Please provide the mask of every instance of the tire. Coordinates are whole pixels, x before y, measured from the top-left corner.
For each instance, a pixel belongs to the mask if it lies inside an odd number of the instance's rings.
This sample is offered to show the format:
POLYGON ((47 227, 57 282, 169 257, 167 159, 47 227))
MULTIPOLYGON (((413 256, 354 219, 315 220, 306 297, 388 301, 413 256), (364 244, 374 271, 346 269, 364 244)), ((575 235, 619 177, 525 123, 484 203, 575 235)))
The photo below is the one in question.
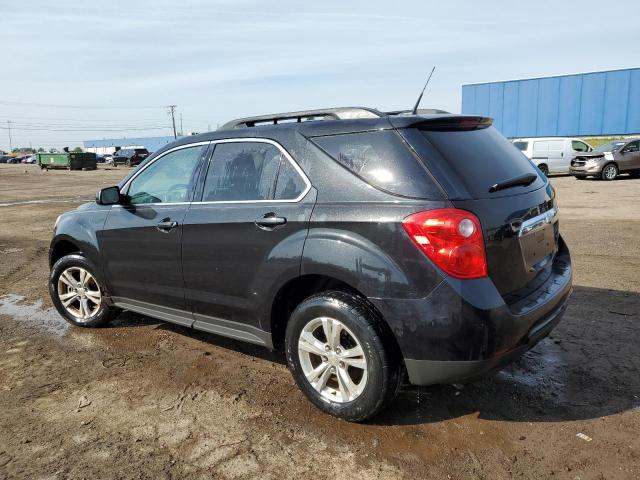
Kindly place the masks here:
POLYGON ((542 164, 538 166, 539 170, 547 177, 549 176, 549 171, 547 166, 548 165, 542 164))
POLYGON ((80 254, 72 254, 63 257, 56 262, 51 270, 49 285, 49 291, 53 304, 61 315, 71 324, 81 327, 102 327, 109 323, 121 310, 108 304, 104 298, 104 284, 97 274, 97 270, 91 262, 80 254), (71 302, 66 307, 63 303, 65 295, 70 295, 76 293, 71 302), (69 286, 75 279, 75 286, 81 285, 80 294, 69 286), (90 276, 82 275, 82 271, 87 272, 90 276), (92 295, 85 295, 84 291, 91 292, 92 295), (83 277, 85 281, 81 283, 83 277))
POLYGON ((348 421, 361 422, 379 413, 395 399, 401 382, 401 361, 393 346, 383 342, 383 321, 372 307, 364 300, 357 296, 341 292, 331 291, 309 297, 298 305, 290 317, 286 332, 285 347, 288 366, 298 386, 309 400, 322 411, 348 421), (329 343, 325 334, 328 324, 340 331, 336 341, 329 343), (304 373, 323 371, 317 377, 317 387, 310 382, 304 373), (350 381, 349 388, 343 388, 346 382, 338 380, 345 378, 345 373, 350 381), (311 342, 300 342, 300 338, 310 338, 309 333, 314 336, 311 342), (349 356, 345 355, 345 351, 360 352, 349 356), (354 350, 360 345, 360 350, 354 350), (325 355, 320 355, 324 349, 325 355))
POLYGON ((604 180, 609 181, 615 180, 618 174, 618 170, 617 166, 613 163, 609 163, 603 167, 601 174, 601 178, 604 180))

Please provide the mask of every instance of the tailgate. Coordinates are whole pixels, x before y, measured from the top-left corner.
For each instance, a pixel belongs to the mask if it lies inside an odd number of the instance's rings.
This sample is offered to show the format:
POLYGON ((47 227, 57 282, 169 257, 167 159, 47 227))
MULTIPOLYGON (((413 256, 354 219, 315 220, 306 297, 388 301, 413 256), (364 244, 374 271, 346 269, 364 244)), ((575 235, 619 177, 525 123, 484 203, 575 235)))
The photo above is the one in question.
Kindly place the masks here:
POLYGON ((507 303, 515 302, 535 284, 543 283, 550 274, 554 257, 558 250, 559 234, 558 213, 551 186, 534 191, 505 198, 492 199, 460 200, 451 201, 456 207, 473 212, 479 218, 483 228, 486 248, 488 274, 507 303))

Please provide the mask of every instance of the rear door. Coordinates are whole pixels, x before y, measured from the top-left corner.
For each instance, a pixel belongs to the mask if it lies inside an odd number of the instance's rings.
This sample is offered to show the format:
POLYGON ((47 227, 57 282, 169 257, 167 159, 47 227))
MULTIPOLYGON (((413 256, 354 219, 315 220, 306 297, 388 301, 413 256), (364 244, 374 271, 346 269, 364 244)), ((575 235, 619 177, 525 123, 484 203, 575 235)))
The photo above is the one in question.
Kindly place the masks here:
POLYGON ((194 314, 194 327, 260 343, 251 332, 256 328, 264 328, 259 312, 271 307, 274 286, 299 274, 302 251, 315 198, 315 193, 305 175, 288 153, 275 141, 258 139, 223 140, 215 144, 197 203, 191 204, 184 223, 183 244, 183 266, 187 301, 194 314))
POLYGON ((126 199, 123 205, 112 206, 100 236, 101 246, 104 252, 104 269, 110 292, 117 302, 142 306, 164 307, 185 311, 184 287, 181 268, 181 243, 184 217, 195 189, 196 181, 208 142, 180 147, 163 155, 142 169, 123 189, 126 199))

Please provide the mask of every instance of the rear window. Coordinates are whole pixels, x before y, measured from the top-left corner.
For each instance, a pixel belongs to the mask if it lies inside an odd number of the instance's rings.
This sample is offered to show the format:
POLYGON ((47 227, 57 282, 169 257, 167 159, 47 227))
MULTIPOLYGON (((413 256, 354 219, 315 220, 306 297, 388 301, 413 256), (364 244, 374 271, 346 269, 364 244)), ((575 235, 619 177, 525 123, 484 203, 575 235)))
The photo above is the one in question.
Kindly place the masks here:
POLYGON ((400 136, 394 130, 386 130, 316 137, 312 139, 318 146, 344 167, 374 187, 396 195, 419 198, 442 197, 437 185, 433 182, 425 168, 411 152, 400 136))
POLYGON ((493 127, 462 131, 459 130, 438 131, 407 129, 404 134, 419 154, 431 172, 452 198, 488 198, 509 195, 535 190, 545 184, 541 177, 528 186, 502 190, 494 193, 488 193, 491 185, 529 173, 539 174, 537 169, 517 148, 493 127))
POLYGON ((147 149, 135 149, 135 153, 140 154, 147 154, 149 153, 147 149))

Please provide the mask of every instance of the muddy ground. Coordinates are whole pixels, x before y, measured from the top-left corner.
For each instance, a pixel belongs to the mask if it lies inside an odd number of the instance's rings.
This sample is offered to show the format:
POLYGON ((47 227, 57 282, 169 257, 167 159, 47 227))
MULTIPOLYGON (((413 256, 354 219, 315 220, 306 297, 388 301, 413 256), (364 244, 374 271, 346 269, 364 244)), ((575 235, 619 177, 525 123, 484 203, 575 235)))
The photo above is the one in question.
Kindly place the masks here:
POLYGON ((280 355, 258 348, 125 312, 109 329, 89 330, 68 327, 52 309, 47 292, 47 249, 56 215, 92 197, 98 187, 116 183, 125 173, 124 168, 91 172, 41 171, 34 166, 0 165, 0 478, 313 478, 317 479, 426 478, 548 478, 589 479, 640 478, 640 180, 578 181, 569 177, 553 178, 561 211, 561 229, 571 249, 575 268, 575 291, 564 320, 551 335, 520 360, 496 376, 469 384, 460 391, 453 387, 406 388, 388 411, 366 424, 349 424, 318 412, 297 390, 280 355))

